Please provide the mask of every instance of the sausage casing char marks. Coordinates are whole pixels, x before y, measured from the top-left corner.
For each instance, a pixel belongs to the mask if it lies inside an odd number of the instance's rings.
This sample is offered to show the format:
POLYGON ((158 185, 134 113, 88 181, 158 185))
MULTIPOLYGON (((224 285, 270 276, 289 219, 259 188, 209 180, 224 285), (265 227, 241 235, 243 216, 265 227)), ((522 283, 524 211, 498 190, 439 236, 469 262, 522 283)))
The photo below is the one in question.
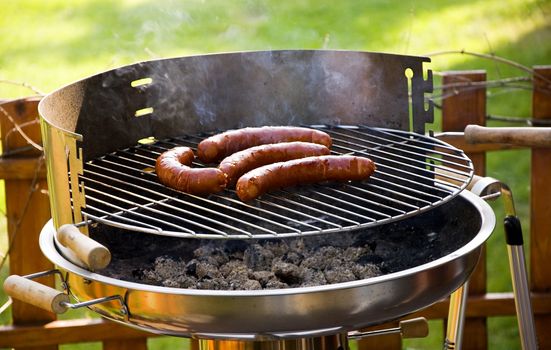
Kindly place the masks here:
POLYGON ((264 127, 251 127, 235 130, 228 131, 209 137, 198 144, 198 157, 202 162, 207 163, 217 162, 234 153, 254 146, 284 142, 299 141, 321 144, 329 148, 331 147, 331 137, 326 133, 319 130, 301 127, 279 126, 268 126, 264 127))
POLYGON ((271 190, 303 184, 316 183, 326 181, 359 181, 367 179, 372 175, 376 168, 374 162, 368 158, 353 156, 328 156, 310 157, 266 165, 251 171, 240 177, 237 183, 236 189, 238 197, 244 201, 251 200, 271 190))
POLYGON ((222 190, 226 187, 226 175, 220 170, 216 168, 191 168, 190 166, 194 158, 194 154, 192 149, 188 147, 176 147, 161 154, 156 161, 156 172, 160 182, 166 186, 191 194, 206 194, 218 192, 222 190))
POLYGON ((298 141, 296 142, 286 142, 256 146, 235 153, 223 159, 218 167, 227 175, 227 186, 234 186, 238 178, 249 171, 262 166, 275 163, 312 156, 330 155, 330 151, 326 146, 319 144, 298 141))

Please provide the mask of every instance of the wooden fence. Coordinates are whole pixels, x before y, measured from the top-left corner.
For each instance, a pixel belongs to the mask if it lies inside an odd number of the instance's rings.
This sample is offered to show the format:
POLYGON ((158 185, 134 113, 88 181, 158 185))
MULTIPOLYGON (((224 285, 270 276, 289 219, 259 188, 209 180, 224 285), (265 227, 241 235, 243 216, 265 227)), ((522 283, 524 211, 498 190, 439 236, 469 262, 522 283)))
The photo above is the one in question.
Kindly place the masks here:
MULTIPOLYGON (((6 188, 8 236, 10 241, 10 274, 28 274, 53 268, 52 264, 42 256, 38 246, 38 236, 42 227, 50 217, 44 166, 41 152, 32 149, 13 156, 0 158, 0 178, 4 179, 6 188)), ((105 350, 120 349, 138 350, 147 348, 147 337, 155 336, 101 319, 85 319, 57 320, 55 315, 14 300, 12 308, 13 325, 0 326, 0 348, 33 349, 57 349, 59 344, 101 341, 105 350)), ((551 348, 551 334, 548 330, 551 323, 551 149, 531 149, 532 167, 530 177, 531 189, 530 272, 532 299, 540 348, 544 349, 551 348)), ((486 349, 488 342, 487 317, 515 315, 513 293, 487 293, 486 288, 486 260, 484 255, 470 281, 464 344, 464 349, 486 349)), ((453 96, 443 100, 443 131, 462 131, 467 124, 484 125, 486 120, 486 91, 484 87, 475 89, 467 86, 442 92, 453 96)), ((14 120, 10 120, 0 108, 0 134, 4 155, 28 145, 28 141, 18 132, 13 131, 15 124, 20 125, 27 137, 40 144, 39 127, 36 123, 38 98, 6 102, 0 105, 14 120)), ((533 119, 551 119, 551 66, 534 68, 533 119)), ((473 161, 478 175, 486 175, 486 152, 510 148, 506 145, 467 145, 460 136, 444 140, 465 150, 473 161)), ((442 85, 448 85, 455 82, 483 82, 487 79, 484 71, 463 71, 445 73, 442 85)), ((395 336, 385 336, 359 342, 359 349, 397 349, 401 347, 401 339, 395 336)), ((426 316, 430 319, 442 319, 447 316, 448 302, 444 300, 412 316, 426 316)), ((46 285, 55 286, 51 276, 40 281, 46 285)), ((499 225, 502 213, 496 213, 499 225)), ((196 348, 196 343, 192 342, 192 348, 196 348)))

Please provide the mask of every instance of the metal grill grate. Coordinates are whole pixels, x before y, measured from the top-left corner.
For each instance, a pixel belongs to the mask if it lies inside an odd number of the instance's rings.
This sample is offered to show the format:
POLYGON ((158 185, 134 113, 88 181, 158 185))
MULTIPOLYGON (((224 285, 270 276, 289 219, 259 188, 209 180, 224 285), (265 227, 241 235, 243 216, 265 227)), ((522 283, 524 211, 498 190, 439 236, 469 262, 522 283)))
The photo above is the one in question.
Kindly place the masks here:
MULTIPOLYGON (((434 138, 402 131, 361 126, 309 126, 329 133, 333 139, 332 154, 350 154, 369 157, 377 164, 377 170, 367 182, 329 183, 288 188, 266 194, 248 203, 241 202, 232 189, 205 197, 190 195, 167 188, 158 182, 154 169, 156 158, 163 152, 175 146, 186 146, 196 149, 197 145, 206 135, 186 135, 176 138, 141 144, 109 154, 85 164, 82 178, 85 188, 86 208, 82 211, 87 219, 132 230, 169 236, 207 238, 268 238, 327 233, 373 226, 394 221, 423 212, 452 198, 467 186, 473 175, 472 163, 462 151, 434 138)), ((195 168, 204 165, 194 163, 195 168)))

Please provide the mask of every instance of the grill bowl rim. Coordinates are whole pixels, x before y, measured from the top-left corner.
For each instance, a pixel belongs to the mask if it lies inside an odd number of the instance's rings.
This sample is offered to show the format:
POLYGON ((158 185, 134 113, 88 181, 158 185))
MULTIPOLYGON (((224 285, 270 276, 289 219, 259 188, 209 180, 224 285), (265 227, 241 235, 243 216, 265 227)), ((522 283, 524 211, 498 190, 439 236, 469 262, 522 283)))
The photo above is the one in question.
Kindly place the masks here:
POLYGON ((276 289, 251 290, 202 290, 167 287, 150 285, 126 281, 104 276, 99 273, 89 271, 77 265, 65 257, 59 252, 54 239, 54 229, 52 219, 45 225, 39 237, 39 245, 44 255, 52 262, 64 270, 80 276, 86 279, 131 290, 168 294, 192 296, 227 297, 254 297, 277 296, 314 293, 362 287, 378 284, 390 280, 398 279, 441 266, 466 255, 477 249, 489 238, 495 227, 496 219, 492 208, 481 198, 469 191, 462 191, 454 200, 465 200, 479 212, 481 221, 478 232, 469 242, 451 253, 430 262, 407 269, 371 278, 347 282, 318 286, 276 289))

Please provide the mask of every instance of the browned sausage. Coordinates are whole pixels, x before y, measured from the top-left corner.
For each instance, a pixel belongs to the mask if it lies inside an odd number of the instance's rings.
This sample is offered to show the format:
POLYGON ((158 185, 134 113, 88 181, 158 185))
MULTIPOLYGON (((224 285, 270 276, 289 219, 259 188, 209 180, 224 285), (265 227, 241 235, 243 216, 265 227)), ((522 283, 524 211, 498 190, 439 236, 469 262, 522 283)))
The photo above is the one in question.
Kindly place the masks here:
POLYGON ((176 147, 161 154, 156 161, 156 172, 160 182, 166 186, 191 194, 206 194, 218 192, 224 189, 226 185, 226 175, 220 170, 216 168, 190 168, 194 157, 192 149, 188 147, 176 147))
POLYGON ((218 168, 223 171, 227 176, 228 183, 227 186, 234 186, 240 176, 251 170, 268 164, 312 156, 330 155, 330 150, 323 145, 312 143, 298 142, 287 142, 263 145, 252 147, 235 153, 223 159, 218 168))
POLYGON ((324 145, 330 149, 332 143, 331 138, 327 133, 318 130, 300 127, 276 126, 267 126, 265 127, 251 127, 229 131, 212 136, 199 143, 198 148, 198 157, 202 162, 207 163, 216 162, 236 152, 258 145, 284 142, 299 141, 315 143, 324 145))
POLYGON ((239 178, 236 188, 237 194, 241 200, 246 201, 253 199, 270 190, 302 184, 314 183, 326 181, 343 181, 354 180, 358 181, 367 179, 376 169, 375 164, 368 158, 353 156, 330 156, 324 156, 310 157, 266 165, 251 171, 239 178))

